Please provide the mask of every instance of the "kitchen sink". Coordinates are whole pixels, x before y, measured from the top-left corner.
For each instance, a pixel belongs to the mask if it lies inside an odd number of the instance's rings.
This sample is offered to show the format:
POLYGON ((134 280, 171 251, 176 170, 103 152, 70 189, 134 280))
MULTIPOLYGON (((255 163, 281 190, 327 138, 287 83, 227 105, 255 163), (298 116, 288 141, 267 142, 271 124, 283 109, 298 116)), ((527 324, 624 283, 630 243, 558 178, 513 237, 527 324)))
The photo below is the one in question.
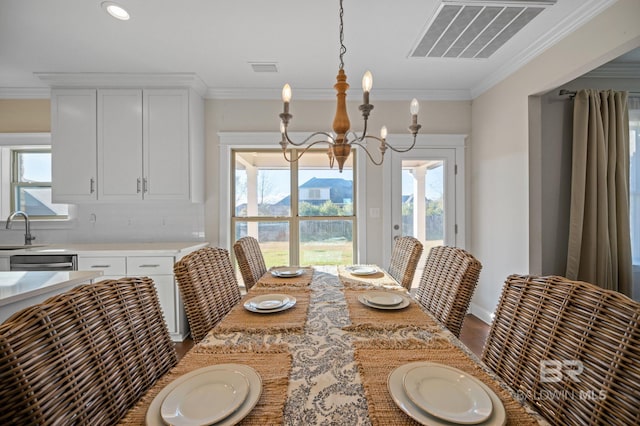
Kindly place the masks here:
POLYGON ((18 250, 34 248, 43 247, 46 245, 4 245, 0 244, 0 251, 5 251, 18 250))

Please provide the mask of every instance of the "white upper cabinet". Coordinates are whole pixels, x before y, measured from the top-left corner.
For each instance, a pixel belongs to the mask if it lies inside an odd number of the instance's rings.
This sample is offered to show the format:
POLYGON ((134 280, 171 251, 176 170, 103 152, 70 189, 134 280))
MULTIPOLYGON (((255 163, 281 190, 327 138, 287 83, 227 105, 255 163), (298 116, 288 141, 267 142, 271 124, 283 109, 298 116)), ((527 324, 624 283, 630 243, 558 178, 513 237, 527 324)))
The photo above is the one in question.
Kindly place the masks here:
MULTIPOLYGON (((60 143, 61 149, 53 153, 53 163, 67 175, 57 180, 53 179, 54 195, 58 187, 57 202, 73 202, 91 200, 114 202, 146 200, 165 200, 202 202, 204 194, 204 110, 202 98, 188 89, 105 89, 89 90, 94 96, 94 120, 82 123, 86 133, 90 133, 88 128, 93 125, 94 152, 75 151, 72 146, 90 142, 78 133, 70 131, 72 141, 52 129, 53 144, 60 143), (70 197, 69 193, 76 189, 66 183, 75 179, 74 165, 85 161, 93 164, 94 179, 87 186, 93 185, 92 197, 70 197)), ((59 98, 62 93, 78 91, 54 89, 51 98, 59 98)), ((79 124, 69 119, 63 124, 70 129, 79 124)))
POLYGON ((148 199, 171 200, 189 200, 190 187, 189 150, 189 101, 187 91, 166 90, 158 89, 144 91, 143 98, 144 111, 143 154, 143 198, 148 199))
POLYGON ((65 202, 74 203, 84 201, 97 200, 96 182, 97 178, 96 109, 96 90, 90 89, 61 89, 52 91, 51 102, 52 162, 52 197, 54 202, 65 202))
POLYGON ((143 115, 142 90, 119 89, 98 90, 98 119, 97 124, 98 160, 98 199, 106 201, 112 201, 135 200, 143 198, 143 127, 143 115))

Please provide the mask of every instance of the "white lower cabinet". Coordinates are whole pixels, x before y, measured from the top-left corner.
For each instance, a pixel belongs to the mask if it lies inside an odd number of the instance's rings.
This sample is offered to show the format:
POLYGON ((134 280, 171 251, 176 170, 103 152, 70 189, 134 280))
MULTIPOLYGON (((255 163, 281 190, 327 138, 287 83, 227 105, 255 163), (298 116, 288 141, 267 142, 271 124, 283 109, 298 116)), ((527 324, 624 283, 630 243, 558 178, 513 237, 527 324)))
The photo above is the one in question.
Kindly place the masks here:
POLYGON ((188 333, 188 324, 173 272, 173 266, 179 258, 172 256, 85 256, 78 254, 78 270, 102 270, 104 275, 101 279, 115 279, 123 277, 148 277, 153 280, 157 291, 160 304, 171 336, 174 341, 182 341, 188 333))

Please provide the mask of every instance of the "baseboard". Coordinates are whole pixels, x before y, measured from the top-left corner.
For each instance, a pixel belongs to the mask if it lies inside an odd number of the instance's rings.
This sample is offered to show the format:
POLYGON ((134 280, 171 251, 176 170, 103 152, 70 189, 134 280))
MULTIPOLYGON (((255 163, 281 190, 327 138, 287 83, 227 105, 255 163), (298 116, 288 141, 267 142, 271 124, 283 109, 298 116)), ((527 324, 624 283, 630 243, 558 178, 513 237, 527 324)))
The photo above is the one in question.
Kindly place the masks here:
POLYGON ((469 312, 484 322, 489 325, 492 323, 494 313, 483 308, 476 304, 471 303, 469 308, 469 312))

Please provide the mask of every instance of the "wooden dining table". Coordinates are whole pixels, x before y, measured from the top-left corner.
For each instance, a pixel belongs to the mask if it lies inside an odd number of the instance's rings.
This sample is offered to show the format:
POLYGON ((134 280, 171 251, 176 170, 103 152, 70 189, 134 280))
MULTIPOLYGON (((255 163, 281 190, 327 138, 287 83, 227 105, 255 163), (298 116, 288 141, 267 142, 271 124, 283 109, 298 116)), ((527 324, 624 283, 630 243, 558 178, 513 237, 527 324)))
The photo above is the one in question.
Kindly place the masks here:
MULTIPOLYGON (((458 369, 477 379, 494 393, 493 414, 480 425, 535 425, 548 423, 484 366, 480 360, 458 339, 417 304, 402 287, 381 268, 371 265, 376 271, 363 276, 355 274, 346 266, 324 266, 300 268, 299 276, 279 277, 268 271, 219 324, 211 330, 205 339, 193 347, 172 370, 159 380, 128 413, 121 423, 127 425, 164 425, 159 410, 162 400, 173 382, 186 374, 201 368, 221 364, 240 364, 253 368, 260 377, 261 392, 250 401, 245 401, 223 424, 264 425, 410 425, 421 424, 400 408, 390 390, 391 376, 412 363, 433 363, 458 369), (291 308, 268 313, 255 313, 245 308, 243 304, 267 294, 280 294, 296 300, 291 308), (363 303, 362 294, 377 290, 401 295, 404 307, 400 309, 375 309, 363 303)), ((421 420, 422 424, 447 425, 446 421, 434 417, 421 420)))

